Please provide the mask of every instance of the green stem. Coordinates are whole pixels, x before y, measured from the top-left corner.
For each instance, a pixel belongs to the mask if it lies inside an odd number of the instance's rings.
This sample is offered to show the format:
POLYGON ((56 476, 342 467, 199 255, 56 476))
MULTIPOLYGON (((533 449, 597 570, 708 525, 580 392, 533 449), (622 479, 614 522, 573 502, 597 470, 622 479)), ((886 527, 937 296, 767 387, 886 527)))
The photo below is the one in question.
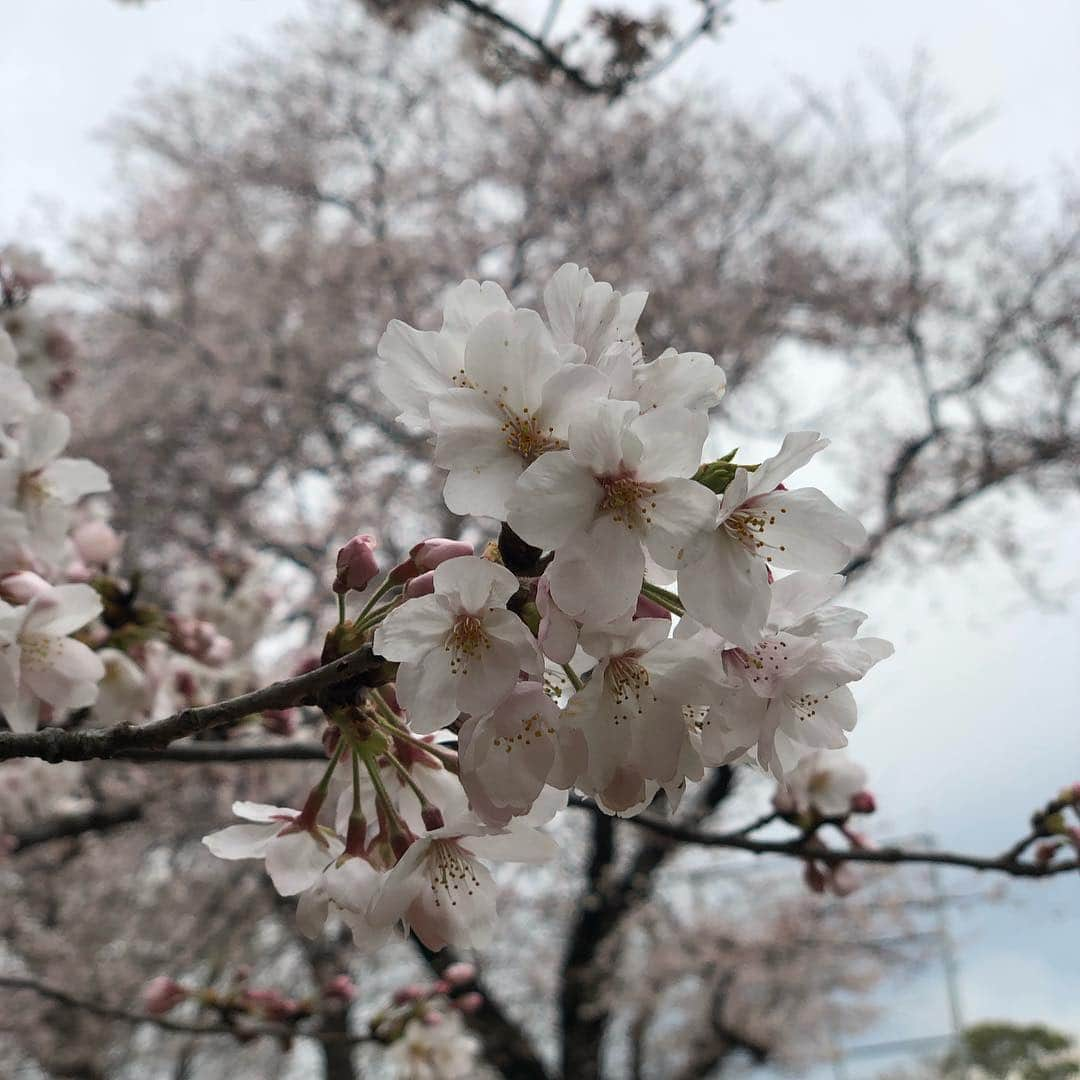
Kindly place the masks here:
POLYGON ((574 670, 569 664, 563 664, 562 669, 570 682, 576 691, 580 691, 583 687, 584 683, 574 670))
POLYGON ((377 589, 361 611, 357 621, 362 620, 372 609, 377 601, 390 590, 394 586, 390 581, 388 576, 377 589))
POLYGON ((345 595, 344 593, 337 594, 338 606, 338 624, 339 626, 344 624, 346 620, 346 604, 345 595))
POLYGON ((685 609, 677 595, 647 581, 643 581, 641 593, 673 614, 682 617, 685 613, 685 609))
POLYGON ((363 614, 356 619, 354 623, 354 630, 358 632, 368 629, 376 625, 380 622, 399 604, 396 599, 376 609, 365 616, 363 614))
POLYGON ((347 745, 347 740, 342 732, 322 778, 317 787, 324 795, 327 792, 335 770, 347 745))
POLYGON ((394 737, 399 738, 424 751, 441 762, 448 771, 457 773, 459 768, 458 756, 455 752, 421 740, 410 732, 392 710, 378 691, 372 688, 368 693, 375 706, 378 715, 375 720, 394 737))
POLYGON ((387 758, 417 798, 422 809, 430 805, 430 801, 420 788, 407 769, 396 757, 393 753, 388 751, 383 756, 387 758))

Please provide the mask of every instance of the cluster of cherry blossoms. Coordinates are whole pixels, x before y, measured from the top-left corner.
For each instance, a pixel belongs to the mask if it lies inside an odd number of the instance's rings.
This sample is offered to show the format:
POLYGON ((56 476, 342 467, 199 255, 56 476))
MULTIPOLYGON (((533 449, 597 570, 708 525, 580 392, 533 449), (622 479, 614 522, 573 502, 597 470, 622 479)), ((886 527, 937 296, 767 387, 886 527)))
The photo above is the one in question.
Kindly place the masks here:
POLYGON ((443 496, 451 512, 498 522, 498 536, 479 552, 463 540, 429 539, 381 578, 374 537, 355 536, 337 556, 338 627, 327 637, 326 661, 367 644, 384 665, 379 676, 349 698, 327 704, 329 767, 300 810, 239 802, 234 811, 246 821, 205 838, 211 852, 226 858, 262 858, 279 893, 299 896, 299 925, 314 934, 332 912, 366 949, 410 929, 429 947, 481 945, 491 931, 497 904, 489 861, 548 859, 555 845, 542 830, 575 788, 608 814, 636 815, 662 791, 672 807, 709 766, 748 762, 786 783, 792 815, 847 816, 854 791, 812 778, 813 754, 845 746, 857 719, 851 685, 893 651, 886 641, 857 635, 865 615, 835 602, 844 581, 839 573, 866 538, 861 525, 815 488, 788 488, 788 478, 828 444, 815 432, 795 432, 765 462, 741 465, 728 456, 702 463, 711 410, 725 393, 725 376, 709 355, 669 350, 647 361, 636 330, 647 296, 621 293, 570 263, 560 268, 543 292, 546 315, 513 306, 498 284, 465 281, 448 294, 440 330, 418 330, 394 320, 379 343, 378 385, 406 423, 434 432, 434 463, 447 472, 443 496), (322 808, 340 784, 332 826, 323 820, 322 808), (355 590, 365 606, 350 619, 347 601, 355 590))

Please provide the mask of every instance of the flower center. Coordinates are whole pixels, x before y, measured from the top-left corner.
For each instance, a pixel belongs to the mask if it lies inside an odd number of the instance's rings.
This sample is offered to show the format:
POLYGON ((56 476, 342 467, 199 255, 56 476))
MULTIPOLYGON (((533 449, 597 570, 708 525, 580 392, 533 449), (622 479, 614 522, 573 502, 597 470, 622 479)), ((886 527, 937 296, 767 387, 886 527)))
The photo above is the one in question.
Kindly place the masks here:
POLYGON ((618 724, 644 712, 641 702, 642 694, 648 691, 650 680, 649 672, 632 656, 627 654, 609 659, 604 675, 605 688, 611 694, 615 707, 612 713, 614 723, 618 724))
POLYGON ((456 906, 458 896, 464 891, 465 896, 472 896, 479 885, 471 860, 455 843, 447 841, 433 841, 428 858, 428 872, 435 905, 440 907, 445 899, 452 906, 456 906))
POLYGON ((767 541, 767 530, 777 522, 776 513, 786 514, 787 510, 783 507, 775 508, 775 513, 771 510, 767 512, 750 507, 743 507, 731 514, 722 525, 731 538, 742 545, 754 554, 763 555, 767 562, 772 562, 772 555, 765 550, 783 552, 787 549, 785 545, 774 546, 767 541))
POLYGON ((458 617, 444 648, 450 655, 450 672, 454 675, 463 675, 468 673, 470 662, 490 646, 490 640, 479 617, 469 614, 465 614, 458 617))
POLYGON ((530 463, 549 450, 562 449, 565 445, 562 441, 554 437, 554 427, 544 427, 537 415, 531 415, 526 407, 521 415, 511 412, 501 401, 497 403, 504 416, 501 428, 507 447, 522 458, 526 463, 530 463))
POLYGON ((44 635, 30 633, 24 633, 19 636, 18 641, 21 652, 21 662, 27 667, 33 670, 42 670, 48 668, 54 649, 54 640, 44 635))
POLYGON ((45 481, 41 469, 33 472, 22 474, 19 478, 16 497, 17 504, 24 505, 43 502, 50 498, 51 493, 45 481))
POLYGON ((521 721, 521 730, 511 736, 496 736, 493 740, 493 746, 497 748, 501 747, 509 754, 515 747, 530 746, 534 741, 538 741, 546 736, 553 736, 557 733, 554 728, 545 723, 538 712, 521 721))
POLYGON ((622 474, 617 476, 603 476, 597 478, 603 493, 598 509, 602 513, 609 514, 614 522, 625 524, 629 529, 641 529, 651 523, 651 510, 655 509, 655 488, 638 480, 631 475, 622 474))

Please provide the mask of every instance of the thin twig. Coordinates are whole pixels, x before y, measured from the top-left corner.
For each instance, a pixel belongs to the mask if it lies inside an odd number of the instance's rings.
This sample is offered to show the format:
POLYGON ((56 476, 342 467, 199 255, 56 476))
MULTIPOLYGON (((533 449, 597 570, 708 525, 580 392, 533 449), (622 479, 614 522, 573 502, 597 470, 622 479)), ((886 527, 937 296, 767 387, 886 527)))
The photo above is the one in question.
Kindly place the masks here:
MULTIPOLYGON (((832 849, 811 847, 801 838, 791 841, 765 841, 752 839, 741 832, 710 833, 661 819, 648 813, 625 819, 630 824, 685 843, 701 846, 741 850, 755 855, 774 854, 815 861, 832 865, 845 862, 855 862, 890 865, 901 864, 937 864, 986 871, 997 871, 1011 876, 1036 878, 1080 871, 1080 859, 1054 863, 1022 862, 1006 853, 996 857, 985 857, 945 851, 913 851, 893 846, 875 849, 832 849)), ((569 804, 601 815, 603 811, 590 800, 571 795, 569 804)))

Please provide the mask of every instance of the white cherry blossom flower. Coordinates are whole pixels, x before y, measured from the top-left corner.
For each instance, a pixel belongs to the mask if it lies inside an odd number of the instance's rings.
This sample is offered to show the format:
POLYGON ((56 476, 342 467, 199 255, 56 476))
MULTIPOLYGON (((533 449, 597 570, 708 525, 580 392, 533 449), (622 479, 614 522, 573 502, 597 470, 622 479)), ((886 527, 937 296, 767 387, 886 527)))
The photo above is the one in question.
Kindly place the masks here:
POLYGON ((70 438, 70 420, 63 414, 52 409, 31 414, 23 421, 0 461, 0 505, 12 506, 24 516, 34 552, 47 562, 56 562, 62 557, 69 521, 69 511, 84 495, 110 491, 108 474, 89 460, 59 457, 70 438))
POLYGON ((582 633, 581 647, 598 661, 584 687, 572 697, 565 711, 564 722, 567 727, 580 729, 587 745, 587 768, 576 784, 591 793, 600 793, 605 804, 626 807, 643 799, 647 780, 666 786, 676 786, 686 779, 699 779, 704 771, 699 749, 699 714, 712 698, 710 667, 718 661, 699 641, 670 639, 670 622, 659 619, 628 620, 582 633))
POLYGON ((106 672, 101 659, 86 645, 68 636, 97 617, 103 609, 98 594, 88 585, 46 586, 27 605, 14 607, 0 601, 0 707, 14 731, 35 730, 40 717, 42 703, 60 711, 91 706, 97 698, 98 684, 106 672))
POLYGON ((581 621, 608 622, 634 608, 645 570, 645 547, 659 565, 675 570, 694 558, 716 520, 716 500, 712 492, 689 478, 697 470, 707 429, 706 416, 678 408, 659 408, 642 415, 636 402, 600 401, 589 415, 574 420, 569 427, 569 450, 545 453, 523 473, 507 506, 509 524, 525 541, 557 552, 547 574, 552 597, 562 611, 581 621))
POLYGON ((438 1013, 439 1023, 430 1023, 421 1018, 409 1019, 401 1036, 391 1044, 386 1053, 386 1058, 395 1068, 395 1076, 402 1080, 469 1080, 478 1075, 478 1061, 481 1045, 478 1039, 467 1033, 460 1015, 456 1012, 438 1013))
POLYGON ((304 821, 302 812, 291 808, 241 801, 232 805, 233 814, 254 824, 232 825, 203 837, 202 842, 215 856, 229 860, 250 859, 265 859, 267 873, 279 894, 283 896, 295 895, 313 887, 327 868, 345 849, 339 837, 314 823, 304 821))
POLYGON ((503 826, 514 817, 528 814, 547 784, 565 789, 570 787, 584 761, 583 744, 577 732, 563 730, 559 709, 538 682, 522 682, 517 685, 511 695, 490 713, 468 719, 459 732, 460 777, 472 809, 485 823, 503 826))
POLYGON ((565 448, 568 428, 574 416, 608 394, 608 381, 595 367, 563 361, 539 315, 529 309, 490 314, 469 334, 461 367, 453 376, 454 388, 438 396, 429 406, 436 433, 435 464, 450 471, 443 494, 448 508, 455 513, 504 518, 506 501, 522 471, 546 451, 565 448))
POLYGON ((670 347, 652 362, 643 362, 639 347, 629 342, 619 342, 604 349, 597 366, 611 381, 611 398, 638 401, 643 413, 661 406, 675 406, 706 413, 720 402, 726 389, 726 374, 708 354, 696 352, 681 353, 670 347))
MULTIPOLYGON (((14 365, 15 357, 8 335, 0 328, 0 425, 9 424, 22 419, 38 409, 38 402, 30 385, 14 365), (5 348, 10 348, 10 358, 5 355, 5 348)), ((4 437, 0 433, 0 445, 4 437)))
POLYGON ((473 817, 466 817, 415 840, 384 880, 382 888, 369 913, 369 921, 376 926, 391 926, 400 922, 433 951, 449 945, 468 948, 480 947, 488 940, 496 918, 496 884, 482 859, 530 863, 548 861, 557 849, 550 837, 530 827, 516 824, 507 830, 486 826, 473 817))
POLYGON ((430 401, 453 386, 452 377, 459 372, 464 358, 466 340, 470 332, 493 312, 513 312, 513 307, 500 286, 490 280, 481 284, 473 280, 465 280, 450 292, 444 305, 442 329, 438 331, 420 331, 398 320, 391 321, 378 344, 377 384, 382 393, 400 410, 397 420, 420 426, 428 425, 430 401))
POLYGON ((716 695, 702 730, 702 744, 707 764, 729 763, 746 756, 781 780, 811 750, 843 748, 858 719, 854 698, 847 684, 860 679, 877 663, 892 654, 892 644, 878 638, 853 638, 863 616, 855 612, 843 617, 825 607, 826 617, 816 624, 811 604, 832 598, 836 579, 795 573, 774 584, 775 616, 770 616, 764 636, 750 649, 732 647, 716 634, 684 618, 676 632, 681 637, 693 637, 716 648, 729 685, 716 684, 716 695), (804 632, 816 628, 824 638, 804 632))
POLYGON ((523 622, 504 607, 520 586, 516 577, 505 568, 473 555, 446 560, 434 572, 434 594, 411 599, 389 614, 376 630, 373 646, 377 654, 400 663, 396 684, 397 697, 414 731, 425 734, 450 724, 460 713, 481 714, 491 710, 510 694, 521 670, 537 678, 542 672, 542 662, 536 642, 523 622))
POLYGON ((544 290, 544 304, 552 334, 557 343, 579 346, 584 352, 586 362, 595 366, 607 348, 619 342, 636 343, 636 326, 648 297, 647 292, 618 293, 607 282, 596 282, 588 270, 571 263, 560 266, 544 290))
POLYGON ((778 486, 791 473, 800 468, 829 443, 814 432, 789 433, 777 455, 761 463, 754 472, 737 469, 720 502, 716 524, 701 557, 679 571, 679 590, 688 613, 735 644, 751 649, 760 637, 770 608, 769 567, 829 573, 842 569, 866 539, 865 530, 855 517, 841 510, 816 488, 785 490, 778 486))
POLYGON ((352 931, 355 945, 364 953, 372 952, 400 936, 395 927, 373 926, 368 919, 368 912, 382 885, 383 875, 364 859, 358 856, 342 856, 327 865, 313 885, 301 893, 297 905, 297 927, 307 937, 312 940, 320 934, 330 913, 336 914, 352 931))
POLYGON ((814 813, 823 818, 843 818, 851 812, 853 797, 865 790, 868 777, 865 770, 841 751, 817 751, 806 756, 785 777, 774 798, 774 804, 784 812, 793 811, 800 814, 814 813))

